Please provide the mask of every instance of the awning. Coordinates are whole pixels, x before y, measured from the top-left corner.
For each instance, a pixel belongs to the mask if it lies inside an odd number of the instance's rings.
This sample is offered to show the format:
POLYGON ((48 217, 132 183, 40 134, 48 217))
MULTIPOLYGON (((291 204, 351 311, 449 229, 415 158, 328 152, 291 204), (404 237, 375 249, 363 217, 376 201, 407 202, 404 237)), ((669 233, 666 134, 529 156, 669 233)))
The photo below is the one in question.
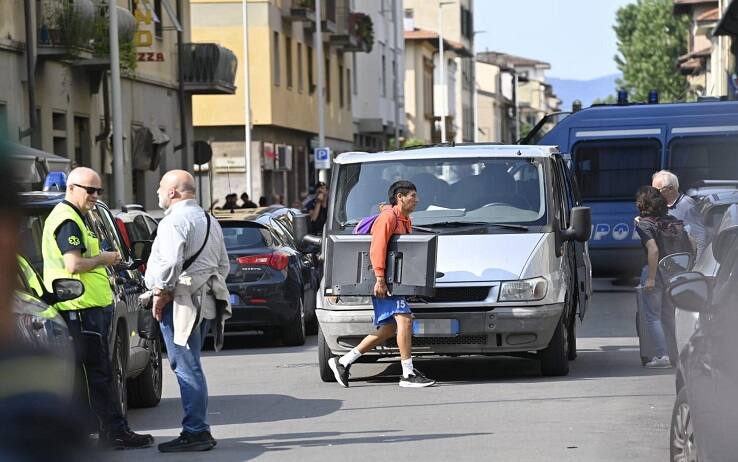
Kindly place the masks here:
POLYGON ((14 178, 21 186, 32 187, 43 182, 49 171, 62 171, 66 173, 70 172, 71 164, 70 159, 30 147, 17 144, 7 144, 9 155, 14 173, 14 178))
POLYGON ((146 126, 134 129, 133 134, 133 168, 139 170, 149 170, 153 171, 158 168, 160 160, 161 152, 166 145, 170 140, 169 136, 157 127, 152 125, 146 126))
POLYGON ((720 36, 718 35, 738 37, 738 0, 732 0, 715 28, 713 32, 713 36, 720 36))

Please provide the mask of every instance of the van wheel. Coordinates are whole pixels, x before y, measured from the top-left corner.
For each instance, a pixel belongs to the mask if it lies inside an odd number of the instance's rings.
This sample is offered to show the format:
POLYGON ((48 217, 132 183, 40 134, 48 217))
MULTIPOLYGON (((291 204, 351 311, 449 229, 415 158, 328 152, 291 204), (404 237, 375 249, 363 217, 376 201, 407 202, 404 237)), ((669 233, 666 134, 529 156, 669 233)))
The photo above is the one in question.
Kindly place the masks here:
POLYGON ((149 359, 146 367, 136 378, 129 380, 128 385, 129 405, 132 407, 138 407, 142 408, 151 407, 158 405, 161 399, 162 387, 162 366, 161 343, 158 338, 150 341, 149 350, 149 359))
POLYGON ((321 328, 318 326, 318 360, 320 377, 323 382, 336 382, 335 377, 328 364, 329 359, 335 356, 330 350, 325 339, 321 328))
POLYGON ((309 335, 313 335, 317 334, 318 328, 318 323, 317 316, 315 311, 316 305, 316 292, 311 289, 306 291, 304 299, 305 301, 306 332, 309 335))
POLYGON ((568 331, 567 335, 568 341, 568 360, 572 361, 577 358, 577 353, 576 322, 576 313, 574 313, 570 321, 569 325, 567 329, 568 331))
POLYGON ((305 313, 303 301, 301 297, 298 301, 298 311, 292 320, 282 328, 282 339, 284 344, 288 346, 299 346, 304 345, 306 338, 305 313))
POLYGON ((569 348, 568 331, 562 318, 559 322, 552 338, 547 348, 539 352, 539 356, 541 363, 541 371, 543 376, 563 376, 568 374, 569 370, 568 360, 569 354, 568 350, 569 348))

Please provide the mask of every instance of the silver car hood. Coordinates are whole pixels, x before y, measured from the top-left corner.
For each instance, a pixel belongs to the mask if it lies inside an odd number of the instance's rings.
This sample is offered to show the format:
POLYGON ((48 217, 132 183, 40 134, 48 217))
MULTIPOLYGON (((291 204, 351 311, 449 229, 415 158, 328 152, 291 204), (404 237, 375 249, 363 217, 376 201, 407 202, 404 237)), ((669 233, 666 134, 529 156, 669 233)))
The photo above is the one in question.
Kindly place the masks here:
POLYGON ((437 283, 483 282, 519 279, 528 261, 544 235, 540 233, 518 233, 514 234, 462 235, 439 236, 436 269, 444 275, 436 279, 437 283))

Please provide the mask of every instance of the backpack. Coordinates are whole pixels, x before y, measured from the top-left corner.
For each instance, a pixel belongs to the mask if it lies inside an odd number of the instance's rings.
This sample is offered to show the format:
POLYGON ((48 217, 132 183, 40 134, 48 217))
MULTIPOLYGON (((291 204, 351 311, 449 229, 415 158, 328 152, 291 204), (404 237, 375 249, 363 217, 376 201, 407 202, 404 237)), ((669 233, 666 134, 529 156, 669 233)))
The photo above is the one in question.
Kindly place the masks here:
POLYGON ((652 218, 645 218, 649 221, 655 224, 657 229, 657 243, 661 258, 677 253, 687 253, 693 256, 694 252, 692 244, 686 231, 682 220, 669 218, 654 219, 652 218))
POLYGON ((381 210, 380 213, 376 214, 366 217, 362 218, 353 230, 352 234, 370 234, 373 226, 375 222, 382 212, 381 210))

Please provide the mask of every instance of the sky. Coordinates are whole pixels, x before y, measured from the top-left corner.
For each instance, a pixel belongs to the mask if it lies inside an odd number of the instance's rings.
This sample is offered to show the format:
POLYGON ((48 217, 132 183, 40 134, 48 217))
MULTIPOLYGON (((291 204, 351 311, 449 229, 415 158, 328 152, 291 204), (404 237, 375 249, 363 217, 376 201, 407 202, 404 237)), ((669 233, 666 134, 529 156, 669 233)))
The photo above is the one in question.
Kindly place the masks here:
POLYGON ((613 27, 616 9, 634 0, 474 0, 474 13, 475 31, 487 31, 476 35, 475 47, 477 52, 488 50, 509 53, 548 62, 553 66, 547 74, 551 77, 581 80, 589 80, 618 72, 613 57, 616 53, 616 39, 613 27))

